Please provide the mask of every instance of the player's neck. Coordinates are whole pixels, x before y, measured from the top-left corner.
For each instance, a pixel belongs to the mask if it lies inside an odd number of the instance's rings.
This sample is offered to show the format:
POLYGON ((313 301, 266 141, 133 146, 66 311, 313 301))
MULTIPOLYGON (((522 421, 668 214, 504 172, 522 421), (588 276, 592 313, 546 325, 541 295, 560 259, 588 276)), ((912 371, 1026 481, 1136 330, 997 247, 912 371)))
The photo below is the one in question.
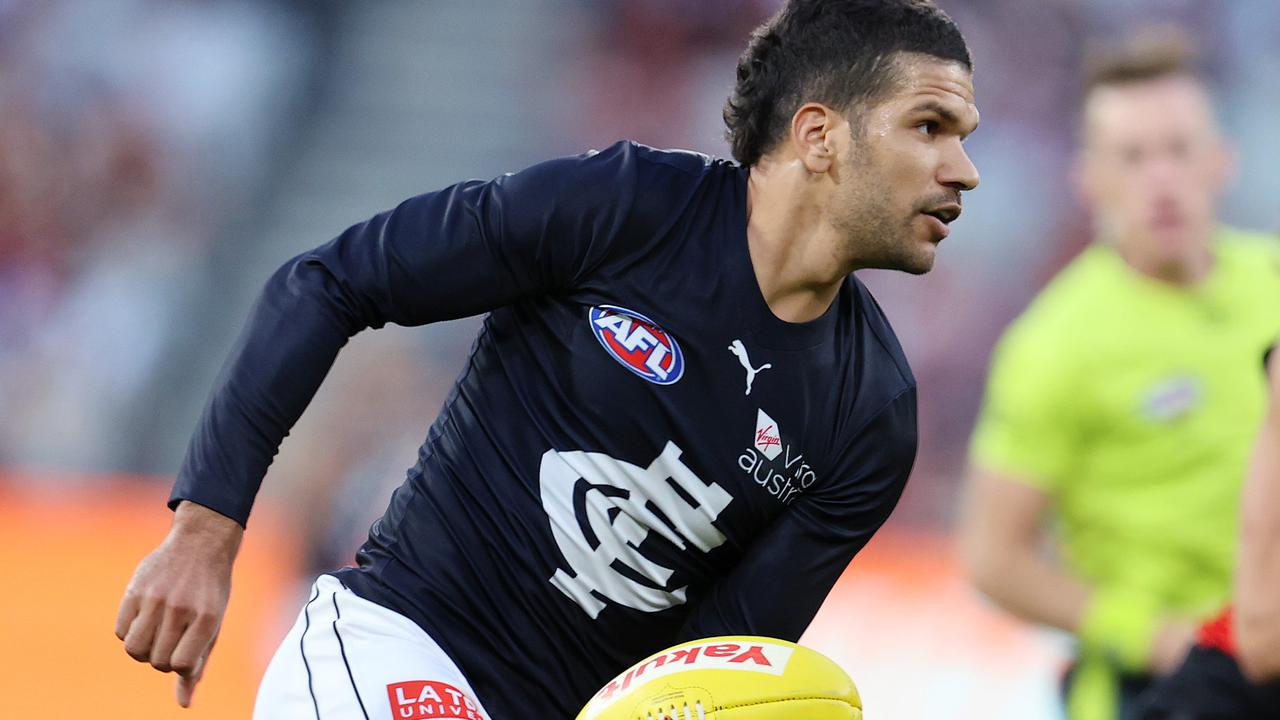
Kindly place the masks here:
POLYGON ((854 268, 846 268, 839 258, 837 234, 825 220, 822 179, 814 179, 800 163, 766 159, 751 168, 747 185, 747 241, 753 268, 762 295, 776 316, 788 322, 805 322, 821 316, 835 299, 846 275, 854 268))

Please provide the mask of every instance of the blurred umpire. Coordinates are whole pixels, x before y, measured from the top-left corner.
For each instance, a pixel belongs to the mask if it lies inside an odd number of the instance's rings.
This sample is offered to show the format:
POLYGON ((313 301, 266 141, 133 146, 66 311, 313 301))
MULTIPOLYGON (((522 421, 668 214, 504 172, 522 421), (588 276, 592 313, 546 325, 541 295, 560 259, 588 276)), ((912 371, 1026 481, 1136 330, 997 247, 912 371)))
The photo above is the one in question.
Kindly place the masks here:
POLYGON ((1183 42, 1173 36, 1147 36, 1106 57, 1095 57, 1088 74, 1082 118, 1082 143, 1073 180, 1093 219, 1097 239, 1050 284, 1005 334, 995 351, 984 404, 974 436, 962 529, 965 562, 976 586, 1004 609, 1022 618, 1076 634, 1076 659, 1062 683, 1070 720, 1128 720, 1137 716, 1137 699, 1153 680, 1178 666, 1194 642, 1196 625, 1225 605, 1232 584, 1241 487, 1249 448, 1263 415, 1266 395, 1259 359, 1280 334, 1280 251, 1275 238, 1224 227, 1216 219, 1216 201, 1231 176, 1231 156, 1216 123, 1208 90, 1183 42))

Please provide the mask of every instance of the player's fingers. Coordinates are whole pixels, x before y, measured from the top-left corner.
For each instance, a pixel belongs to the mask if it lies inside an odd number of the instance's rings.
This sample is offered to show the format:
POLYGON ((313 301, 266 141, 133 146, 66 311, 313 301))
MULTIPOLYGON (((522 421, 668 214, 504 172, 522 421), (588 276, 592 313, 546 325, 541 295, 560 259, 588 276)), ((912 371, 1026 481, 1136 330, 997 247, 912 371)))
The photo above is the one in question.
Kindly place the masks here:
POLYGON ((177 701, 180 706, 188 709, 191 705, 196 685, 199 681, 199 677, 191 678, 184 676, 179 676, 177 683, 177 701))
POLYGON ((171 665, 171 658, 179 641, 183 636, 195 612, 182 608, 170 607, 165 608, 149 656, 150 663, 158 670, 162 672, 168 672, 173 669, 171 665))
POLYGON ((140 607, 140 601, 137 595, 127 589, 119 607, 115 625, 115 633, 119 640, 124 640, 129 632, 130 626, 138 614, 140 607))
POLYGON ((143 597, 140 602, 140 609, 130 626, 124 639, 125 651, 138 662, 147 662, 164 607, 164 603, 159 598, 151 597, 143 597))
POLYGON ((174 648, 169 663, 172 670, 185 678, 198 677, 197 670, 202 668, 203 662, 211 650, 218 627, 218 619, 210 615, 199 615, 186 626, 185 631, 174 648))
POLYGON ((216 633, 205 651, 199 658, 195 667, 189 675, 180 676, 177 687, 177 699, 180 706, 188 709, 191 705, 195 689, 202 678, 208 659, 209 654, 217 638, 216 633))

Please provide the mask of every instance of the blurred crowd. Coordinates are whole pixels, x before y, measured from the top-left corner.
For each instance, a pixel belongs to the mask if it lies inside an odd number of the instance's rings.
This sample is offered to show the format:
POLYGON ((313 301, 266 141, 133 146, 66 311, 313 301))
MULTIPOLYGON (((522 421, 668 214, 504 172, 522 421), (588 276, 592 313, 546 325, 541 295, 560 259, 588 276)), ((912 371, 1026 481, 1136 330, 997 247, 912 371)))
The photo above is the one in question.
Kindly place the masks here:
MULTIPOLYGON (((292 167, 329 120, 325 98, 349 96, 374 79, 332 64, 324 48, 371 13, 393 14, 401 4, 250 2, 246 0, 123 0, 111 3, 3 0, 0 4, 0 466, 171 475, 241 313, 259 283, 282 259, 328 238, 309 234, 263 248, 255 219, 307 214, 293 199, 312 175, 292 167)), ((1194 28, 1218 91, 1228 133, 1240 146, 1240 180, 1228 196, 1225 217, 1252 228, 1280 230, 1280 165, 1280 141, 1269 109, 1280 92, 1280 5, 1268 0, 1132 0, 939 0, 966 32, 975 58, 982 126, 968 146, 984 177, 930 275, 919 279, 869 272, 866 278, 893 320, 921 383, 922 447, 916 473, 894 522, 946 527, 991 347, 1000 331, 1050 275, 1089 241, 1091 227, 1074 200, 1069 180, 1081 59, 1087 47, 1156 21, 1194 28)), ((778 5, 777 0, 538 0, 535 4, 560 34, 512 45, 477 46, 489 61, 515 69, 513 86, 489 88, 507 129, 526 147, 508 170, 550 152, 578 152, 623 138, 725 154, 720 111, 747 33, 778 5), (517 87, 541 103, 511 102, 517 87)), ((287 446, 267 485, 311 536, 311 563, 318 568, 344 563, 400 478, 458 368, 475 324, 460 323, 435 331, 388 331, 357 340, 287 446)), ((454 109, 430 68, 450 60, 427 42, 395 51, 416 54, 420 83, 399 89, 454 109)), ((481 28, 496 7, 515 7, 519 0, 460 1, 432 3, 451 23, 470 18, 481 28)), ((429 177, 461 178, 490 168, 460 162, 433 167, 429 177)), ((323 200, 350 223, 369 213, 333 192, 323 200)), ((416 168, 386 166, 374 170, 423 178, 416 168)), ((392 106, 367 109, 371 117, 407 112, 392 106)), ((411 138, 447 149, 451 139, 411 138)))
POLYGON ((64 470, 131 471, 150 466, 147 416, 162 397, 180 391, 162 369, 176 342, 200 342, 187 312, 211 249, 232 218, 250 204, 263 172, 264 148, 281 125, 292 121, 278 114, 280 85, 292 79, 289 24, 270 3, 125 1, 112 3, 0 2, 0 463, 64 470))

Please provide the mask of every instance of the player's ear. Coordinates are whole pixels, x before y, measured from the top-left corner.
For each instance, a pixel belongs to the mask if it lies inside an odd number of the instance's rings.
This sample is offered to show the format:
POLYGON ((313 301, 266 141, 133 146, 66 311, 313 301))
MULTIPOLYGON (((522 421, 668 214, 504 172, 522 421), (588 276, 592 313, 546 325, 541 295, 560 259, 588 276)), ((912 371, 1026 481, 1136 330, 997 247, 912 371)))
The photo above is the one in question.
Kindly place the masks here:
POLYGON ((819 103, 807 103, 799 108, 793 116, 790 129, 790 140, 796 155, 811 173, 820 174, 829 172, 837 156, 837 142, 836 129, 842 122, 840 116, 830 108, 819 103))

